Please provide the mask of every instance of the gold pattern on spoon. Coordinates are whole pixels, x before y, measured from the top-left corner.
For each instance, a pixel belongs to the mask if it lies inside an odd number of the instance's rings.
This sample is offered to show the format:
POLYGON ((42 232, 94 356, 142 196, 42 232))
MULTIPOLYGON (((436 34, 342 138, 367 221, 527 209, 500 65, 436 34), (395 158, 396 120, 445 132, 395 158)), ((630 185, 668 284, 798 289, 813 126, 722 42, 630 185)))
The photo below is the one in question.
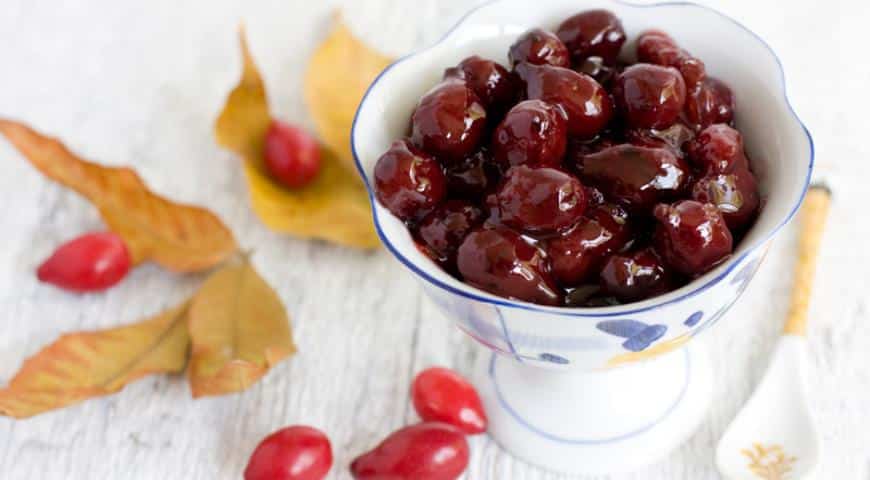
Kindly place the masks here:
POLYGON ((742 454, 749 458, 748 469, 759 478, 766 480, 788 480, 788 473, 792 471, 793 464, 797 461, 796 457, 787 455, 780 445, 773 445, 765 446, 760 443, 754 443, 752 448, 741 450, 742 454))

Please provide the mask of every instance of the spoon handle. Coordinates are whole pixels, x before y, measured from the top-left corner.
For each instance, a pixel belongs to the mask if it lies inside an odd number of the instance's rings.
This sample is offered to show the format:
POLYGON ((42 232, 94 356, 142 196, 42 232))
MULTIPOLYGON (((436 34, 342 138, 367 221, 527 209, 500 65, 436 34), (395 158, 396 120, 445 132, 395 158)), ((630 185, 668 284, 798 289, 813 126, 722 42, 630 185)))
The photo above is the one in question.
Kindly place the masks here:
POLYGON ((804 336, 806 332, 807 314, 813 280, 816 268, 816 262, 822 234, 829 208, 831 192, 828 187, 820 185, 812 185, 807 194, 801 212, 801 230, 799 240, 799 254, 794 275, 794 282, 789 313, 782 333, 804 336))

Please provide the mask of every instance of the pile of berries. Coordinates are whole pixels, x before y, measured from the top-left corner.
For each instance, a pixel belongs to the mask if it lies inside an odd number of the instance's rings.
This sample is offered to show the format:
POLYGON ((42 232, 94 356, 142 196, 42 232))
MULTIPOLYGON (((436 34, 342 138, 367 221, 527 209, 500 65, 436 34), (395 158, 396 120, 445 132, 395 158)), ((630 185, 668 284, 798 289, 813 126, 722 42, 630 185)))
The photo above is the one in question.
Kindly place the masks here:
POLYGON ((523 33, 508 50, 508 66, 475 55, 446 70, 442 81, 423 95, 411 116, 409 132, 380 157, 373 171, 377 200, 407 225, 421 250, 446 271, 466 283, 501 296, 552 306, 595 307, 639 301, 676 289, 725 261, 757 216, 761 200, 740 133, 734 127, 735 100, 729 86, 706 74, 705 65, 661 31, 644 31, 637 40, 637 63, 627 65, 618 58, 626 37, 620 20, 607 10, 587 10, 565 20, 554 33, 536 28, 523 33))
MULTIPOLYGON (((418 374, 413 383, 411 394, 414 407, 422 422, 395 431, 371 450, 355 458, 349 467, 353 477, 358 480, 394 479, 399 480, 451 480, 459 477, 468 466, 469 448, 465 436, 485 432, 488 422, 479 397, 471 384, 458 374, 446 368, 432 367, 418 374)), ((327 436, 315 428, 304 426, 292 426, 277 431, 266 437, 255 449, 244 472, 244 480, 320 480, 326 476, 332 465, 332 450, 327 436)))

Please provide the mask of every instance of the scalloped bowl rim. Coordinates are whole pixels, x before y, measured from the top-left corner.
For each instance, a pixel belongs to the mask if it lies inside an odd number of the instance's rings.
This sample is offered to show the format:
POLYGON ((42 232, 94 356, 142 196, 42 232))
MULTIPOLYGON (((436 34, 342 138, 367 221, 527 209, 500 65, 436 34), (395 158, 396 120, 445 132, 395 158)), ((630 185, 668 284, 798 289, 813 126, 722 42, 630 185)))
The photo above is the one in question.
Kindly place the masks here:
POLYGON ((713 270, 681 287, 662 295, 638 302, 606 307, 565 307, 545 306, 529 302, 501 297, 484 291, 465 283, 463 290, 449 285, 425 272, 412 261, 403 255, 382 230, 373 191, 356 149, 357 121, 369 94, 383 77, 389 73, 393 67, 438 46, 455 35, 472 15, 484 8, 505 0, 489 0, 469 10, 437 41, 426 47, 399 58, 384 69, 368 87, 354 116, 351 131, 351 149, 356 167, 367 189, 376 231, 382 242, 397 259, 414 273, 428 282, 451 293, 473 300, 505 307, 515 308, 565 316, 597 318, 629 315, 647 311, 678 302, 698 294, 716 285, 731 273, 749 255, 772 239, 774 235, 794 217, 806 194, 814 167, 815 148, 811 134, 792 106, 787 93, 785 74, 781 61, 772 48, 757 34, 736 20, 710 7, 687 1, 666 1, 647 4, 639 4, 624 0, 606 0, 626 7, 644 9, 666 6, 683 6, 702 9, 715 14, 750 34, 766 49, 777 64, 781 93, 793 120, 800 126, 807 138, 809 149, 809 161, 803 185, 788 214, 764 236, 753 243, 740 256, 733 256, 713 270))

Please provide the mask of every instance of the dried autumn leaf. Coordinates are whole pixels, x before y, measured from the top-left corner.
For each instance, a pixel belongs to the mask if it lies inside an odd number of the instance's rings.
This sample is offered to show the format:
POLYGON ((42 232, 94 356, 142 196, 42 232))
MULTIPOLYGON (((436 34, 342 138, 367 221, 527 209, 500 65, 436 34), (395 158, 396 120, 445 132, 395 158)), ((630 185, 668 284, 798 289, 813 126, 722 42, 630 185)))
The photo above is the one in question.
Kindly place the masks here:
POLYGON ((226 103, 215 124, 215 134, 220 145, 237 153, 245 159, 258 158, 262 155, 265 136, 271 122, 271 115, 268 105, 268 98, 264 83, 251 55, 245 33, 243 29, 239 33, 239 39, 243 62, 243 73, 238 85, 232 90, 227 99, 226 103))
POLYGON ((326 149, 322 149, 322 170, 312 183, 300 189, 289 189, 274 181, 265 169, 262 153, 265 133, 271 120, 265 88, 242 33, 240 39, 244 68, 239 85, 231 92, 215 126, 215 133, 218 143, 242 156, 246 160, 244 168, 249 187, 253 210, 268 228, 306 238, 315 238, 357 248, 375 248, 379 242, 373 227, 367 192, 355 172, 343 167, 337 157, 326 149))
POLYGON ((82 159, 67 149, 59 140, 45 136, 18 122, 0 119, 0 132, 39 170, 48 177, 74 190, 89 199, 98 208, 108 227, 124 238, 135 263, 152 260, 171 270, 182 272, 199 271, 210 267, 222 261, 238 249, 232 233, 217 217, 206 209, 176 203, 152 193, 132 168, 102 166, 82 159))
POLYGON ((119 391, 127 384, 148 374, 182 371, 186 363, 189 339, 185 320, 189 305, 185 303, 149 319, 131 325, 98 331, 67 334, 28 359, 6 388, 0 390, 0 414, 17 418, 24 418, 79 402, 94 397, 106 395, 119 391))
POLYGON ((282 303, 275 292, 246 260, 230 263, 212 275, 203 285, 192 301, 188 323, 191 340, 191 358, 188 373, 193 396, 218 395, 244 390, 254 383, 279 361, 295 353, 296 349, 292 339, 288 316, 282 303))
POLYGON ((343 21, 340 15, 336 15, 332 32, 314 52, 308 64, 304 81, 304 98, 315 123, 318 132, 324 143, 337 154, 347 167, 354 169, 353 158, 350 147, 350 133, 356 111, 367 89, 377 76, 391 63, 392 59, 375 51, 356 38, 343 21))

